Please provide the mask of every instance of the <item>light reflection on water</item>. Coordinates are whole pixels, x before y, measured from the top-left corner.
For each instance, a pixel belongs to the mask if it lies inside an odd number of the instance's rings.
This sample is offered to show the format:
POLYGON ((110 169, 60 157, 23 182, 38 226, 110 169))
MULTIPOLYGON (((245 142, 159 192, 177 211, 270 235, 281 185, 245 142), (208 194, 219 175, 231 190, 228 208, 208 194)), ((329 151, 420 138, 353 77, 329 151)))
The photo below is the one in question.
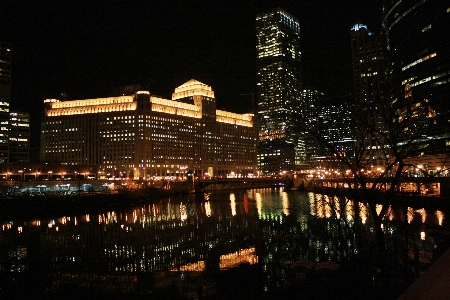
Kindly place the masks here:
MULTIPOLYGON (((46 295, 52 294, 64 295, 67 284, 79 291, 95 291, 105 293, 152 294, 159 293, 163 295, 175 287, 177 295, 190 300, 198 297, 198 285, 203 286, 202 294, 211 296, 232 297, 242 293, 249 297, 257 297, 269 293, 290 293, 300 283, 290 267, 296 261, 310 261, 319 271, 318 265, 329 260, 339 264, 356 259, 360 262, 362 254, 366 265, 359 267, 368 273, 366 278, 377 278, 369 273, 374 269, 370 264, 373 248, 373 230, 369 208, 363 203, 343 198, 297 192, 287 192, 282 189, 256 189, 173 196, 164 200, 123 210, 62 217, 50 220, 38 219, 24 222, 12 220, 3 224, 0 233, 0 271, 12 279, 1 284, 16 293, 15 278, 24 273, 44 274, 45 281, 37 292, 46 295)), ((449 226, 442 211, 429 211, 422 208, 389 208, 383 218, 382 226, 387 246, 404 264, 402 268, 412 270, 407 275, 418 274, 432 262, 434 252, 449 226)), ((316 287, 324 283, 316 278, 308 285, 316 287)), ((314 298, 314 293, 309 291, 304 298, 314 298)), ((362 284, 375 288, 373 281, 362 284)), ((351 283, 341 292, 345 294, 351 287, 351 283)), ((380 215, 381 207, 376 206, 376 213, 380 215)), ((303 279, 309 277, 302 273, 303 279)))

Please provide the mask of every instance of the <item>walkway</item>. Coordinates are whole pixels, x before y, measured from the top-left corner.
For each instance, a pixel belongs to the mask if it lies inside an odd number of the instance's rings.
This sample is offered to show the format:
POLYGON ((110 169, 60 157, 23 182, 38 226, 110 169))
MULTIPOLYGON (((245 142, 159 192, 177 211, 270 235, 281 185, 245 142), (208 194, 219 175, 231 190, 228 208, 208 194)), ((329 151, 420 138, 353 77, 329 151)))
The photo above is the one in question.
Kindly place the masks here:
POLYGON ((450 299, 450 247, 421 275, 397 300, 428 300, 450 299))

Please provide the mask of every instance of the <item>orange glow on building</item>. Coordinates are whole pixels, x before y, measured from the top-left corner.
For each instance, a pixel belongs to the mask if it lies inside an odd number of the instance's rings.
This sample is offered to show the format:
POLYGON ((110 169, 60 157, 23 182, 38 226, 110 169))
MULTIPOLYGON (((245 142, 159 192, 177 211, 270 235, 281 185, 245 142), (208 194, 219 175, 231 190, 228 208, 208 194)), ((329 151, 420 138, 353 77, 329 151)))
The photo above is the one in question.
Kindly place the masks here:
POLYGON ((71 165, 84 165, 89 164, 98 165, 100 178, 124 178, 151 180, 153 177, 184 178, 187 171, 191 170, 198 174, 210 173, 210 176, 225 175, 233 172, 239 174, 252 174, 257 170, 256 150, 257 135, 253 114, 239 114, 216 109, 216 100, 211 87, 193 79, 175 89, 171 100, 151 95, 149 91, 139 91, 132 95, 105 98, 63 101, 56 99, 44 99, 45 111, 41 135, 41 161, 61 163, 71 165))

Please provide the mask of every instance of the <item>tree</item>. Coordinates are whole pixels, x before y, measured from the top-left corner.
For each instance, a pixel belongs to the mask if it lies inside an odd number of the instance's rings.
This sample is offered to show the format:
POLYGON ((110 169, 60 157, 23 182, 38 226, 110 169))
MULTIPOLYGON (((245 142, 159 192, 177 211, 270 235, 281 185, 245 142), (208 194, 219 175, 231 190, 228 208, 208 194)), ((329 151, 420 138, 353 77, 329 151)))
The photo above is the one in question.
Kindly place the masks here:
POLYGON ((403 99, 392 99, 385 97, 362 102, 357 100, 349 113, 353 115, 352 122, 354 137, 354 144, 350 147, 328 139, 329 134, 319 130, 320 126, 310 126, 308 120, 299 120, 301 130, 313 137, 328 153, 328 166, 333 168, 337 176, 348 183, 347 195, 352 195, 354 202, 344 197, 333 197, 327 196, 316 200, 317 209, 328 210, 329 214, 334 221, 333 226, 336 232, 334 236, 340 237, 335 243, 343 261, 351 261, 355 259, 356 243, 361 242, 361 233, 357 231, 356 218, 348 218, 347 208, 352 207, 354 216, 358 216, 362 209, 367 209, 373 221, 373 227, 378 257, 378 267, 386 280, 389 278, 387 250, 383 232, 382 221, 389 212, 390 207, 401 193, 402 179, 409 174, 410 170, 418 170, 422 176, 432 176, 444 172, 448 172, 448 168, 441 168, 432 174, 423 165, 423 158, 432 158, 436 163, 440 162, 443 167, 449 158, 448 152, 439 140, 432 139, 436 126, 436 113, 430 105, 427 99, 414 99, 410 87, 406 85, 403 99), (346 244, 342 241, 352 241, 346 244))

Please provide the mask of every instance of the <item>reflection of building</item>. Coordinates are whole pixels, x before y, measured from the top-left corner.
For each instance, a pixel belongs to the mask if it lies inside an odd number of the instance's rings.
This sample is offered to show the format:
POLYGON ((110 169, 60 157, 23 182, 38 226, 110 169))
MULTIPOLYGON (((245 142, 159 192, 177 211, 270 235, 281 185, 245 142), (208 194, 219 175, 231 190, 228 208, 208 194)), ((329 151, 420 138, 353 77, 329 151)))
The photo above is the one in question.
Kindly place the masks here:
MULTIPOLYGON (((176 199, 164 199, 155 203, 136 206, 116 212, 105 208, 96 213, 67 216, 51 219, 24 221, 8 219, 0 228, 0 253, 2 260, 0 267, 18 276, 25 274, 28 282, 21 281, 14 288, 29 291, 28 287, 41 286, 48 298, 54 292, 60 294, 69 288, 93 297, 111 292, 129 299, 138 293, 153 296, 164 287, 179 288, 180 294, 187 294, 186 288, 196 291, 197 286, 207 281, 230 286, 229 277, 211 276, 207 267, 229 269, 241 263, 257 264, 248 277, 235 276, 247 290, 258 291, 255 287, 264 286, 264 291, 279 291, 287 286, 289 266, 297 260, 309 260, 317 266, 323 261, 348 262, 352 255, 357 255, 358 267, 369 271, 354 274, 370 279, 356 282, 373 287, 373 278, 377 273, 378 260, 373 220, 367 205, 350 199, 311 193, 295 196, 280 189, 258 189, 241 194, 229 194, 230 202, 224 201, 223 193, 211 194, 212 201, 197 202, 194 195, 176 199)), ((405 253, 397 249, 411 249, 410 254, 421 254, 410 259, 428 265, 447 226, 442 227, 445 216, 443 212, 408 209, 408 215, 402 208, 390 208, 382 222, 388 253, 393 271, 402 271, 406 266, 405 253), (403 235, 408 231, 408 239, 403 235)), ((343 286, 341 299, 351 291, 345 281, 333 279, 333 283, 343 286)), ((179 300, 189 297, 171 297, 179 300)), ((358 288, 365 294, 367 289, 358 288)))
POLYGON ((434 111, 435 124, 430 128, 418 125, 417 129, 423 132, 421 139, 415 140, 423 146, 430 144, 431 140, 435 144, 431 152, 447 153, 450 145, 450 110, 449 106, 450 98, 450 55, 448 42, 450 38, 450 5, 449 1, 430 0, 432 1, 385 1, 384 14, 384 26, 387 38, 388 58, 388 73, 389 92, 395 107, 412 110, 420 108, 425 103, 429 104, 434 111))
MULTIPOLYGON (((230 268, 244 262, 255 264, 258 260, 254 246, 260 229, 258 216, 240 213, 236 216, 217 214, 218 207, 211 207, 215 214, 209 217, 205 212, 210 203, 191 202, 187 205, 183 203, 168 203, 164 201, 156 204, 142 206, 137 209, 126 212, 117 213, 113 211, 100 214, 83 215, 78 217, 62 217, 41 225, 39 220, 30 225, 45 226, 47 230, 41 233, 40 242, 42 257, 56 285, 69 282, 88 286, 89 282, 102 281, 103 289, 111 288, 127 292, 134 291, 136 280, 135 276, 168 271, 164 276, 167 284, 171 282, 170 273, 209 271, 208 268, 230 268), (112 285, 113 280, 118 286, 112 285)), ((189 279, 186 273, 185 284, 189 279)))
POLYGON ((54 163, 77 164, 98 164, 105 177, 148 178, 154 176, 183 176, 190 170, 195 171, 198 175, 219 176, 233 173, 245 176, 256 171, 256 129, 253 123, 253 116, 233 113, 216 109, 216 100, 211 87, 195 80, 191 80, 176 88, 171 101, 150 95, 149 91, 139 91, 133 95, 107 98, 65 101, 51 99, 45 100, 46 108, 42 124, 41 147, 41 160, 54 163))
POLYGON ((267 169, 273 164, 267 164, 263 161, 266 156, 260 156, 259 166, 263 173, 270 174, 277 173, 281 171, 293 171, 295 164, 295 155, 291 154, 299 151, 299 138, 296 123, 300 109, 301 73, 300 28, 299 21, 288 13, 279 8, 266 13, 258 14, 256 18, 256 30, 257 40, 256 44, 257 56, 257 90, 259 133, 259 141, 265 142, 260 147, 268 147, 264 152, 269 152, 271 141, 285 144, 282 148, 288 150, 285 156, 292 155, 288 160, 280 161, 277 169, 267 169), (286 169, 280 169, 286 165, 290 166, 286 169))

